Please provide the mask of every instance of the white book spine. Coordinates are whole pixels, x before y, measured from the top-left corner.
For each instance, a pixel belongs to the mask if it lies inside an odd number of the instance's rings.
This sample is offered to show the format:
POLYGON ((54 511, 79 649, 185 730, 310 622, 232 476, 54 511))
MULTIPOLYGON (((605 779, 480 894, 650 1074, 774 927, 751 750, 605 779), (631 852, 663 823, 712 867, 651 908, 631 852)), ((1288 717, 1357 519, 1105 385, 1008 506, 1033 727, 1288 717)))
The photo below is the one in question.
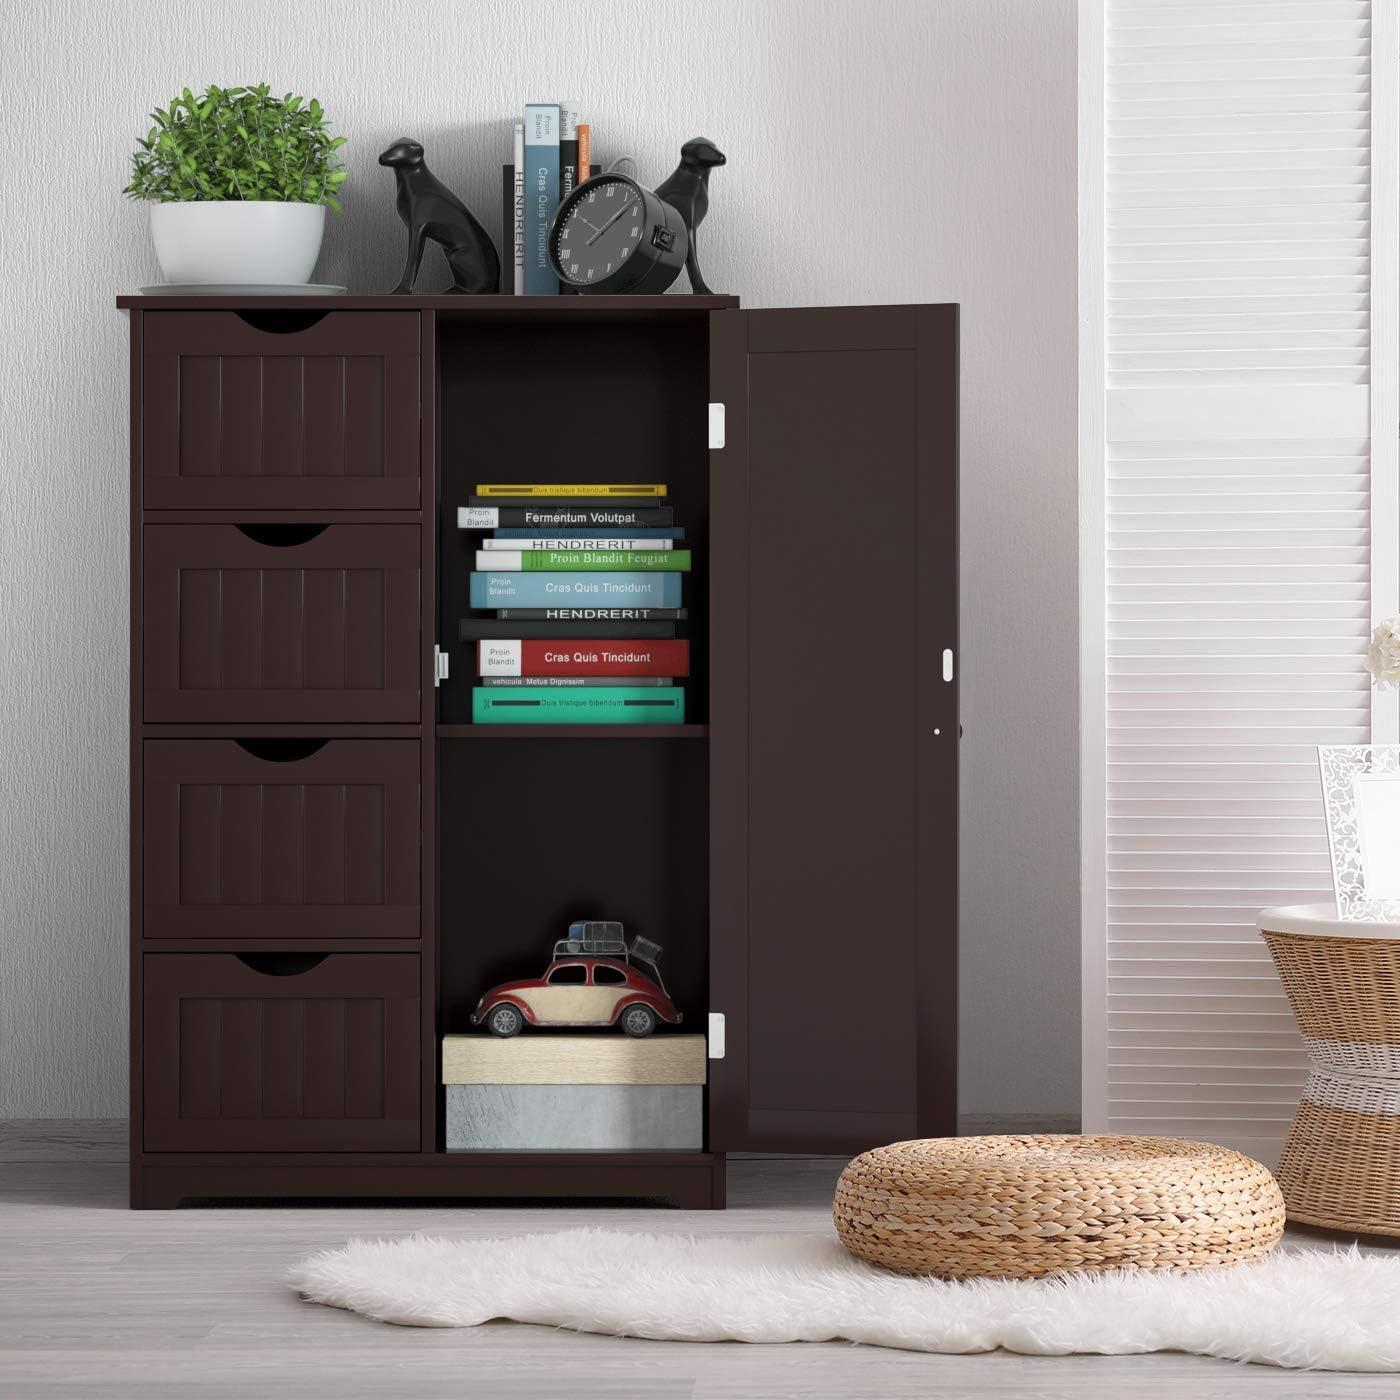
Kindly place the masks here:
POLYGON ((482 677, 501 676, 521 676, 523 645, 522 640, 483 640, 478 643, 478 672, 482 677))
POLYGON ((559 106, 560 112, 560 141, 577 141, 580 110, 577 104, 570 102, 561 102, 559 106))
POLYGON ((458 529, 482 530, 499 528, 499 507, 459 507, 457 513, 458 529))
POLYGON ((522 552, 518 550, 490 552, 477 550, 475 567, 478 572, 490 572, 497 571, 514 572, 523 570, 522 552))
POLYGON ((514 124, 513 232, 513 292, 517 295, 524 295, 525 247, 524 204, 525 157, 524 150, 524 123, 514 124))
MULTIPOLYGON (((547 550, 615 550, 632 551, 671 550, 675 542, 668 539, 648 539, 562 537, 558 538, 484 539, 481 543, 481 550, 492 552, 547 550)), ((503 567, 493 558, 491 567, 503 567)))

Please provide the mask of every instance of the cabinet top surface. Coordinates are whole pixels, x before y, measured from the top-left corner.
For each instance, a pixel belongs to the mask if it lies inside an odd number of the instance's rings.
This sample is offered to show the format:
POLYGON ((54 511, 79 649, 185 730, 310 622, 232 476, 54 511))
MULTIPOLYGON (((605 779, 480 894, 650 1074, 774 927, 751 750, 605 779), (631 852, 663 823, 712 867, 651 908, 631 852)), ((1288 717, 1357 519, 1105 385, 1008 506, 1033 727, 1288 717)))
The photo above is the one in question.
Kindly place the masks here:
POLYGON ((410 295, 377 294, 240 296, 238 295, 120 294, 115 301, 119 309, 162 310, 271 310, 444 311, 458 314, 565 315, 605 311, 623 311, 671 314, 696 314, 739 307, 738 296, 661 295, 657 296, 629 295, 616 296, 410 295))

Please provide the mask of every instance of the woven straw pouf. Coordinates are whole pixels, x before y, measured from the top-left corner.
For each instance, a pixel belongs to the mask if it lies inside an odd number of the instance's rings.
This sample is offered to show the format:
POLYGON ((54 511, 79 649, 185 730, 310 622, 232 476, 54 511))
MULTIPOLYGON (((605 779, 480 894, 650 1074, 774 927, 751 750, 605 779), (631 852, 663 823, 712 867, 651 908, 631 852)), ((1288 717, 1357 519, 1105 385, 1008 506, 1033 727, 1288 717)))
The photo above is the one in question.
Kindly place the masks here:
POLYGON ((1285 1203, 1267 1168, 1233 1150, 1188 1140, 1123 1136, 1030 1135, 932 1139, 902 1142, 861 1154, 843 1170, 836 1189, 833 1212, 838 1236, 851 1254, 897 1272, 952 1278, 1033 1278, 1061 1272, 1115 1269, 1194 1269, 1255 1259, 1270 1251, 1282 1236, 1285 1203))
POLYGON ((1336 918, 1334 909, 1305 906, 1263 911, 1260 926, 1310 1055, 1309 1073, 1292 1128, 1280 1156, 1278 1174, 1291 1220, 1349 1232, 1400 1235, 1400 930, 1394 925, 1345 923, 1336 918))

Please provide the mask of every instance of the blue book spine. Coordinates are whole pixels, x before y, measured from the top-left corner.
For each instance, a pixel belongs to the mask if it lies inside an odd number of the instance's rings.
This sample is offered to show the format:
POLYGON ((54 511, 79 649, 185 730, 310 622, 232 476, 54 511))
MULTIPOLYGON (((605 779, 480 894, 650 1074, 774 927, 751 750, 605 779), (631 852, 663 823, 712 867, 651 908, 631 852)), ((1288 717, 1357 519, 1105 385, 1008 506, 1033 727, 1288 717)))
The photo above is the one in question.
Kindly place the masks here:
POLYGON ((641 607, 674 608, 682 605, 682 575, 675 572, 642 573, 638 572, 553 573, 539 572, 473 572, 470 576, 470 604, 473 608, 490 609, 504 607, 641 607))
POLYGON ((559 284, 550 267, 547 253, 548 231, 558 206, 560 187, 560 109, 558 103, 526 104, 525 111, 525 234, 524 291, 526 295, 558 295, 559 284))
POLYGON ((499 539, 550 538, 567 538, 571 533, 583 538, 666 539, 680 541, 685 538, 684 528, 642 527, 630 527, 615 530, 592 528, 574 531, 515 527, 502 527, 494 530, 493 537, 499 539))

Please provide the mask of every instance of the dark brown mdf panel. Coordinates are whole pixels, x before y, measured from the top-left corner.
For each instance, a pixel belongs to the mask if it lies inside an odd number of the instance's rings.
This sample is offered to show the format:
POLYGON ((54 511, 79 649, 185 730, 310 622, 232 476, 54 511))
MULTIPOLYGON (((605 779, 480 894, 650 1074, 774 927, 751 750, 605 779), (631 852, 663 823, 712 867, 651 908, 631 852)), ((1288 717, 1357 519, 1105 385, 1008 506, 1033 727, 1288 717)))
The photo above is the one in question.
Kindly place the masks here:
POLYGON ((410 524, 253 525, 182 523, 144 526, 144 716, 149 722, 230 723, 419 722, 423 662, 420 608, 420 528, 410 524))
POLYGON ((725 404, 727 444, 711 454, 711 1009, 726 1016, 727 1056, 711 1066, 711 1146, 719 1150, 857 1151, 890 1140, 955 1132, 957 965, 957 683, 944 680, 943 652, 957 656, 957 307, 931 306, 727 312, 712 316, 712 398, 725 404))
POLYGON ((723 1156, 699 1153, 453 1153, 373 1159, 345 1154, 329 1163, 310 1154, 270 1161, 191 1154, 150 1157, 143 1165, 132 1196, 134 1208, 173 1208, 183 1197, 220 1198, 308 1196, 335 1198, 432 1197, 539 1198, 670 1198, 683 1209, 724 1209, 726 1194, 726 1165, 723 1156))
POLYGON ((420 318, 417 312, 286 311, 155 311, 144 312, 143 484, 145 508, 417 508, 420 503, 420 318))
POLYGON ((411 954, 217 954, 149 954, 143 959, 145 1028, 143 1053, 144 1149, 149 1152, 416 1151, 420 1146, 419 959, 411 954))
POLYGON ((326 742, 299 739, 159 740, 144 744, 144 937, 149 938, 287 939, 420 937, 420 744, 415 741, 347 740, 326 742))

